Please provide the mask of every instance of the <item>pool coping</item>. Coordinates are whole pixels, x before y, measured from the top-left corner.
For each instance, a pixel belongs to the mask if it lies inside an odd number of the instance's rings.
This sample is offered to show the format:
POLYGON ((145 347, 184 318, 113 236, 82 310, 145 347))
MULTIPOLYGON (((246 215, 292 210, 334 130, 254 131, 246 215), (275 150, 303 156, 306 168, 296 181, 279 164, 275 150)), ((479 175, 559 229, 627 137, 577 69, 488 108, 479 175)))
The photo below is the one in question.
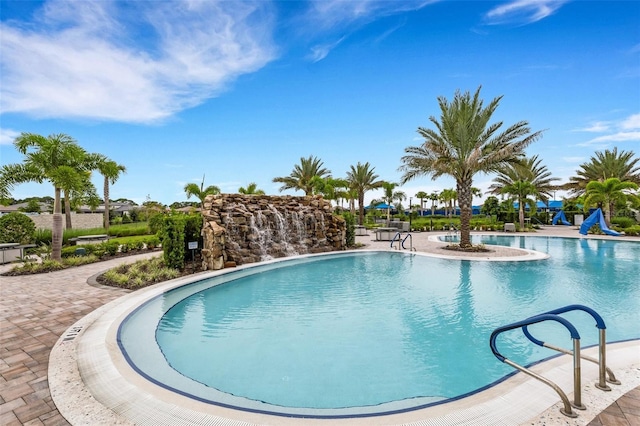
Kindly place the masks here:
MULTIPOLYGON (((219 275, 225 272, 207 272, 174 280, 128 294, 100 308, 78 321, 63 334, 52 350, 49 366, 49 378, 52 397, 61 414, 72 424, 214 424, 237 425, 263 424, 284 425, 300 424, 302 419, 253 413, 225 408, 199 402, 168 391, 149 382, 135 372, 124 359, 116 344, 115 330, 122 319, 143 301, 172 288, 197 280, 219 275)), ((559 399, 553 390, 521 373, 517 374, 490 388, 465 398, 418 410, 397 414, 359 418, 323 419, 304 419, 305 425, 316 422, 340 424, 413 424, 417 425, 444 424, 516 424, 527 422, 545 411, 549 411, 545 425, 556 416, 561 424, 584 424, 621 395, 640 384, 640 340, 607 345, 609 364, 623 384, 606 393, 593 389, 592 382, 597 375, 597 367, 583 364, 583 400, 588 407, 587 412, 579 412, 577 423, 559 413, 559 399)), ((545 372, 564 389, 572 389, 571 371, 572 365, 569 357, 563 355, 537 365, 531 368, 538 373, 545 372)), ((597 349, 591 348, 582 352, 595 354, 597 349)))

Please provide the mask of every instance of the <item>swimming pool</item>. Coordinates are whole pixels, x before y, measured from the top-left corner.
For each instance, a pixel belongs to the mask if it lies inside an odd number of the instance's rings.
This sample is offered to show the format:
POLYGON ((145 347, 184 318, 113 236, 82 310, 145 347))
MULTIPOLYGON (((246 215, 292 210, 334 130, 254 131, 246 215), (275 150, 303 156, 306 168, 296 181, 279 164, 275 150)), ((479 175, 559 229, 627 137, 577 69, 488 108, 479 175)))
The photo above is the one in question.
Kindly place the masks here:
MULTIPOLYGON (((609 341, 638 337, 638 286, 632 284, 640 271, 638 264, 640 245, 632 243, 533 238, 529 243, 552 254, 551 260, 521 263, 453 261, 393 252, 328 255, 286 261, 240 271, 175 289, 151 300, 131 314, 120 327, 119 343, 133 367, 153 381, 199 400, 256 411, 322 417, 378 414, 417 408, 473 392, 512 372, 496 360, 488 347, 488 336, 495 327, 556 307, 578 302, 593 307, 606 319, 609 341)), ((527 343, 516 331, 499 344, 507 357, 524 364, 548 357, 551 353, 527 343)), ((571 319, 583 334, 583 345, 596 343, 597 334, 590 318, 578 315, 571 319)), ((568 344, 561 330, 546 325, 537 332, 563 347, 568 344)))

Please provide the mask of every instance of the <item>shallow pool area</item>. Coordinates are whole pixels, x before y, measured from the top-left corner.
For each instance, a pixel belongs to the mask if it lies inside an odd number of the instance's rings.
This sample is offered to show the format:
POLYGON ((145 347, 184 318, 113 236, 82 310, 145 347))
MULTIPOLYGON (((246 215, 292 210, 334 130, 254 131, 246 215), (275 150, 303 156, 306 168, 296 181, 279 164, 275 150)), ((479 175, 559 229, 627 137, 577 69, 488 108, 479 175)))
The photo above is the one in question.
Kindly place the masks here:
MULTIPOLYGON (((640 271, 638 263, 640 245, 616 246, 619 242, 548 239, 527 238, 530 249, 544 249, 552 255, 549 259, 525 263, 457 261, 396 252, 365 252, 307 257, 251 268, 174 289, 155 297, 133 311, 119 328, 118 341, 129 362, 142 375, 165 388, 205 402, 252 411, 321 417, 373 415, 420 408, 473 393, 511 374, 512 370, 496 360, 488 347, 489 334, 498 326, 564 305, 579 303, 595 308, 606 320, 609 341, 637 338, 639 287, 633 284, 640 271)), ((506 356, 526 365, 555 354, 530 344, 519 331, 509 333, 500 344, 506 356)), ((597 343, 597 333, 590 317, 576 312, 567 316, 583 333, 582 346, 597 343)), ((533 331, 560 346, 568 347, 568 337, 562 328, 542 324, 533 331)), ((522 242, 509 237, 514 245, 522 242)))

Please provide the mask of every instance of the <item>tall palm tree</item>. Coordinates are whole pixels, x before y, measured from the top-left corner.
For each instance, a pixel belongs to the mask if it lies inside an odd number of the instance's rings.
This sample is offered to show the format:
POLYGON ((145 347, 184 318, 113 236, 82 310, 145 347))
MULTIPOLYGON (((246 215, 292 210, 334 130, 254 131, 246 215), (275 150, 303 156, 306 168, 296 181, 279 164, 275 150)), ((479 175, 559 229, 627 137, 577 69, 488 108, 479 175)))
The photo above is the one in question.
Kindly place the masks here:
POLYGON ((551 193, 558 188, 552 182, 560 180, 551 176, 551 172, 542 164, 542 160, 537 155, 523 159, 520 163, 507 165, 499 171, 492 184, 489 188, 489 192, 494 195, 507 194, 518 202, 519 218, 520 228, 524 229, 524 212, 526 204, 535 206, 535 201, 539 200, 547 204, 551 193), (529 197, 532 197, 531 202, 529 197))
POLYGON ((445 204, 445 214, 450 218, 452 217, 455 211, 455 204, 454 202, 457 198, 457 194, 455 190, 450 188, 450 189, 443 189, 439 195, 439 200, 445 204))
POLYGON ((383 190, 383 196, 382 200, 387 204, 387 224, 391 223, 390 222, 390 217, 391 205, 393 205, 395 201, 401 202, 407 198, 406 194, 402 191, 395 191, 395 188, 398 187, 398 183, 387 182, 383 182, 381 186, 383 190))
POLYGON ((289 189, 300 190, 304 191, 307 196, 312 195, 314 187, 313 182, 313 178, 316 176, 323 178, 330 175, 331 171, 323 167, 323 162, 315 156, 310 156, 306 158, 302 157, 300 159, 300 164, 294 166, 293 170, 289 176, 273 178, 273 182, 283 184, 279 189, 280 192, 289 189))
POLYGON ((440 198, 440 194, 436 191, 435 191, 428 195, 429 200, 431 200, 431 216, 433 217, 435 213, 435 209, 436 203, 440 198))
POLYGON ((257 184, 253 182, 252 182, 248 184, 246 188, 242 187, 239 188, 238 191, 240 194, 251 195, 263 195, 266 193, 262 190, 257 188, 257 184))
POLYGON ((375 167, 371 167, 369 163, 361 164, 359 161, 356 166, 351 165, 350 169, 347 173, 347 180, 351 189, 352 189, 357 193, 359 213, 359 225, 363 225, 364 221, 364 194, 368 191, 378 188, 382 185, 383 181, 377 179, 380 177, 374 172, 375 167))
POLYGON ((605 150, 602 152, 597 152, 591 157, 589 161, 580 165, 575 176, 570 177, 569 183, 562 185, 561 189, 566 189, 571 191, 572 195, 577 196, 585 194, 587 184, 592 181, 598 181, 603 182, 607 179, 612 178, 617 178, 621 181, 630 181, 640 185, 640 158, 634 158, 634 151, 618 151, 616 146, 611 150, 605 150))
POLYGON ((428 198, 428 194, 427 193, 423 191, 420 191, 415 194, 416 198, 419 198, 420 200, 420 214, 421 218, 423 216, 424 200, 428 198))
POLYGON ((589 182, 586 187, 584 205, 585 211, 590 205, 601 204, 604 210, 605 221, 609 226, 613 212, 612 208, 618 202, 625 202, 631 198, 637 203, 638 196, 630 192, 630 190, 638 190, 638 184, 628 181, 623 182, 616 178, 609 178, 603 182, 595 181, 589 182))
POLYGON ((52 235, 52 259, 60 262, 63 234, 63 221, 61 203, 61 194, 63 187, 74 181, 82 181, 84 178, 82 170, 77 170, 73 165, 82 164, 88 153, 71 137, 65 134, 53 134, 46 137, 31 133, 21 133, 14 141, 14 147, 25 156, 23 163, 4 165, 0 171, 0 188, 10 189, 16 185, 27 182, 50 182, 54 187, 54 201, 52 235))
POLYGON ((486 108, 480 98, 480 86, 472 97, 469 92, 461 93, 457 91, 452 103, 442 96, 438 98, 441 115, 439 122, 433 115, 430 119, 436 130, 419 127, 417 132, 426 140, 422 145, 407 147, 400 168, 404 173, 401 183, 405 183, 422 175, 429 175, 434 179, 444 175, 449 175, 455 179, 461 213, 460 248, 471 247, 470 230, 473 176, 478 172, 488 173, 497 171, 506 164, 519 161, 524 154, 525 148, 541 136, 541 132, 531 133, 527 121, 520 121, 499 132, 503 122, 488 124, 502 97, 495 97, 486 108))
POLYGON ((94 162, 94 167, 103 177, 103 196, 104 210, 103 225, 106 230, 109 230, 110 218, 110 210, 109 201, 110 184, 113 185, 119 178, 121 174, 126 173, 126 167, 103 155, 97 155, 92 159, 94 162))
POLYGON ((204 202, 205 198, 209 195, 213 195, 221 193, 220 188, 214 185, 210 185, 205 188, 204 185, 205 179, 205 175, 203 175, 203 179, 199 187, 196 183, 189 183, 185 185, 184 190, 188 199, 193 195, 197 197, 200 201, 202 210, 204 210, 204 202))

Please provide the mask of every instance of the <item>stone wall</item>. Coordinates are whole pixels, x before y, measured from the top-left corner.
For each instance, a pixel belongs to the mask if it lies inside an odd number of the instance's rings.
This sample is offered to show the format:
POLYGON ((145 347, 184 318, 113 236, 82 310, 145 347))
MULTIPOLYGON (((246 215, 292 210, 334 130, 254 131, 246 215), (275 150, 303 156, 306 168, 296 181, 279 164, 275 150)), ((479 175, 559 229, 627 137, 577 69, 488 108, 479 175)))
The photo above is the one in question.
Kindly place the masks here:
POLYGON ((343 218, 332 213, 331 203, 319 196, 307 197, 229 194, 220 194, 206 197, 203 214, 203 245, 202 254, 204 270, 215 270, 230 266, 256 262, 275 258, 307 253, 315 253, 345 249, 346 224, 343 218))
MULTIPOLYGON (((71 221, 73 229, 82 229, 103 228, 103 214, 94 213, 80 214, 71 212, 71 221)), ((46 229, 51 230, 53 225, 53 214, 41 214, 37 215, 27 215, 35 224, 36 229, 46 229)), ((66 227, 66 221, 63 214, 63 227, 66 227)))

